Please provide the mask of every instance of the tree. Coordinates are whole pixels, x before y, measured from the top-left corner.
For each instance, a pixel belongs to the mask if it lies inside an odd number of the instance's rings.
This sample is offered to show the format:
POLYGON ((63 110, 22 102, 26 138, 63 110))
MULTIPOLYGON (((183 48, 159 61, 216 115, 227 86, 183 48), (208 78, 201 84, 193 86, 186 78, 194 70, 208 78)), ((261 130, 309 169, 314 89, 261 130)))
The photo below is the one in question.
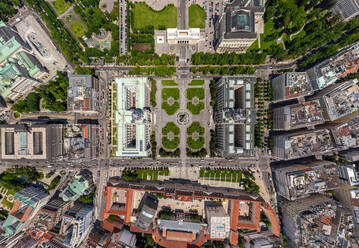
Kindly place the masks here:
POLYGON ((66 111, 67 107, 67 89, 69 85, 69 83, 67 75, 63 72, 57 72, 57 77, 54 81, 50 81, 48 85, 42 85, 36 90, 39 94, 43 100, 42 103, 42 107, 51 111, 60 112, 66 111))
POLYGON ((84 195, 80 196, 79 200, 81 203, 88 204, 93 204, 93 201, 96 194, 96 188, 94 188, 88 195, 84 195))
POLYGON ((0 212, 0 220, 4 220, 8 217, 9 211, 5 210, 6 209, 1 209, 0 212))
POLYGON ((13 17, 17 12, 17 7, 19 7, 21 3, 20 0, 0 0, 0 20, 7 22, 9 18, 13 17))
POLYGON ((60 183, 61 177, 60 175, 59 175, 55 177, 51 182, 48 188, 48 190, 50 190, 55 189, 58 184, 60 183))
POLYGON ((94 73, 94 69, 86 67, 84 67, 76 66, 75 71, 78 75, 93 75, 94 73))

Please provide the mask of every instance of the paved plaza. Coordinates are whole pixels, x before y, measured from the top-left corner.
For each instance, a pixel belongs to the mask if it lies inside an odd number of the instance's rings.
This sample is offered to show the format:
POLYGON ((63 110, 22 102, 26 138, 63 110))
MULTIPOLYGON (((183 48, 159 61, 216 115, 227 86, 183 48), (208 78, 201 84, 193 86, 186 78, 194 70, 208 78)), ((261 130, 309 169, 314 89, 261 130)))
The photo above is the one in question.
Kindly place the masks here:
POLYGON ((187 136, 187 129, 193 122, 198 121, 205 130, 204 136, 205 140, 205 144, 204 146, 207 150, 208 155, 209 153, 210 127, 214 127, 211 116, 212 108, 209 103, 210 101, 209 80, 205 80, 205 84, 201 86, 187 86, 193 79, 176 79, 175 82, 179 85, 173 86, 162 86, 162 80, 166 80, 165 78, 157 80, 157 93, 156 98, 158 103, 154 110, 155 121, 154 130, 158 130, 156 133, 156 139, 158 144, 157 148, 158 152, 161 147, 163 147, 161 142, 162 138, 161 130, 168 122, 172 122, 176 124, 180 129, 180 142, 179 147, 181 151, 181 161, 186 160, 187 136), (189 88, 204 88, 205 93, 204 104, 204 109, 197 115, 192 114, 187 108, 187 101, 186 90, 189 88), (162 102, 162 96, 161 96, 163 88, 175 88, 179 89, 180 94, 179 103, 179 109, 172 115, 168 115, 165 110, 161 108, 162 102), (177 113, 187 113, 189 117, 189 122, 183 125, 178 123, 177 113))

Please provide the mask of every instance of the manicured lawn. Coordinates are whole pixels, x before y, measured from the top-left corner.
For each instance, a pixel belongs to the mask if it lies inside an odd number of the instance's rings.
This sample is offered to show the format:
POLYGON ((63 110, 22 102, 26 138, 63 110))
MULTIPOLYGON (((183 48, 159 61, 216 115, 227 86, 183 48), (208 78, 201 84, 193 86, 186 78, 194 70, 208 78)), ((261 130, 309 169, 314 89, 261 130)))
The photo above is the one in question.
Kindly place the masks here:
POLYGON ((199 135, 203 135, 205 131, 205 130, 200 124, 198 121, 194 121, 187 129, 187 135, 191 135, 195 132, 199 133, 199 135))
POLYGON ((169 176, 169 171, 166 167, 166 169, 155 170, 145 169, 138 169, 132 170, 134 169, 130 170, 133 171, 135 176, 136 176, 136 179, 151 180, 158 180, 158 176, 161 175, 169 176))
POLYGON ((190 84, 188 85, 191 86, 200 86, 204 84, 204 80, 192 80, 190 84))
POLYGON ((178 110, 180 106, 178 101, 179 99, 179 89, 175 88, 163 88, 161 94, 162 92, 162 109, 164 109, 168 115, 172 115, 178 110), (168 97, 169 98, 171 97, 175 100, 173 104, 171 106, 167 101, 168 97))
POLYGON ((205 12, 203 8, 196 4, 192 4, 189 8, 189 27, 192 28, 205 28, 205 12))
POLYGON ((162 129, 162 135, 166 135, 170 132, 173 132, 175 136, 176 135, 179 135, 180 131, 180 130, 176 124, 172 122, 168 122, 162 129))
POLYGON ((187 129, 187 146, 192 149, 194 150, 198 150, 202 148, 204 145, 205 140, 203 136, 205 131, 205 130, 200 124, 198 121, 194 121, 187 129), (194 133, 198 133, 199 137, 197 139, 193 139, 192 134, 194 133))
POLYGON ((8 201, 6 196, 8 195, 4 196, 4 199, 2 200, 2 204, 6 206, 11 209, 13 206, 14 204, 15 203, 11 202, 8 201))
POLYGON ((179 137, 175 137, 174 139, 170 140, 166 137, 162 137, 162 144, 164 148, 171 150, 177 148, 180 142, 179 137))
POLYGON ((192 98, 197 97, 200 99, 198 100, 203 100, 204 98, 204 89, 202 88, 190 88, 188 89, 187 90, 187 98, 188 100, 192 100, 192 98))
POLYGON ((174 115, 172 114, 176 113, 180 106, 178 102, 174 102, 174 104, 173 105, 169 105, 167 102, 163 102, 162 105, 162 109, 165 110, 168 115, 174 115))
POLYGON ((204 108, 204 104, 203 102, 199 102, 197 105, 192 104, 194 103, 188 102, 187 104, 187 108, 190 112, 191 111, 192 114, 196 115, 200 114, 200 113, 204 108))
POLYGON ((133 9, 134 21, 134 28, 137 29, 144 28, 145 26, 152 25, 157 29, 161 26, 163 26, 166 28, 173 28, 177 27, 177 8, 172 5, 168 5, 160 11, 156 11, 149 7, 146 3, 142 2, 136 2, 133 9))
POLYGON ((189 102, 187 102, 187 109, 191 111, 192 113, 192 114, 196 115, 200 114, 201 110, 205 109, 204 108, 204 104, 203 101, 198 101, 197 105, 191 102, 194 97, 196 97, 200 100, 203 100, 204 98, 204 89, 202 88, 188 88, 186 94, 187 92, 187 100, 188 98, 189 102))
POLYGON ((201 170, 200 173, 200 178, 202 179, 206 179, 210 180, 219 181, 236 182, 239 183, 242 181, 243 176, 243 172, 240 170, 201 170))
POLYGON ((197 150, 202 148, 204 144, 204 138, 202 137, 200 137, 196 140, 195 140, 190 137, 187 138, 187 143, 188 147, 194 150, 197 150))
POLYGON ((249 51, 253 50, 258 49, 258 39, 256 39, 248 49, 247 51, 249 51))
POLYGON ((85 35, 86 31, 84 27, 82 25, 79 20, 74 21, 70 26, 70 29, 74 32, 77 37, 80 38, 85 35))
POLYGON ((56 0, 53 2, 52 3, 54 7, 58 12, 60 14, 64 13, 68 8, 64 0, 56 0))
POLYGON ((173 80, 162 80, 162 85, 165 86, 177 86, 178 84, 173 80))
POLYGON ((166 88, 162 89, 162 98, 163 100, 167 100, 169 97, 173 97, 175 101, 176 100, 179 100, 179 89, 175 88, 166 88))
POLYGON ((180 130, 176 124, 172 122, 168 122, 162 129, 162 144, 164 148, 171 150, 177 148, 180 142, 178 135, 180 134, 180 130), (168 132, 172 132, 174 135, 173 139, 170 140, 167 136, 168 132))

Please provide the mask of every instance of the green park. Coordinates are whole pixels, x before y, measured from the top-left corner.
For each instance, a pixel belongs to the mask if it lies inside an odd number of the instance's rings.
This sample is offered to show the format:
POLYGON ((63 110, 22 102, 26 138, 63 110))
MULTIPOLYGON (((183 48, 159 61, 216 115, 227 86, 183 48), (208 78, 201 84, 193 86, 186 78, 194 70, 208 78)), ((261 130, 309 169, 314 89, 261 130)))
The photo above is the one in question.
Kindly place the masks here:
POLYGON ((186 92, 187 100, 188 100, 187 104, 187 108, 192 114, 197 115, 204 109, 204 101, 205 93, 203 88, 188 88, 186 92))
POLYGON ((52 3, 54 7, 60 15, 65 12, 68 8, 64 0, 56 0, 52 2, 52 3))
POLYGON ((179 108, 180 107, 179 102, 179 89, 175 88, 165 88, 163 89, 162 90, 162 109, 165 110, 168 115, 173 115, 179 108))
POLYGON ((71 25, 70 23, 70 28, 78 38, 80 38, 85 35, 86 31, 82 24, 81 24, 79 20, 75 20, 71 25))
POLYGON ((219 181, 227 182, 238 183, 248 192, 259 192, 259 187, 255 182, 255 178, 251 172, 247 170, 229 169, 231 168, 223 169, 212 169, 206 168, 208 169, 201 169, 200 172, 200 179, 204 180, 219 181))
POLYGON ((154 26, 156 30, 162 28, 164 29, 169 28, 173 28, 177 27, 177 8, 173 5, 168 5, 161 10, 157 11, 153 9, 143 2, 136 2, 133 9, 134 19, 134 29, 140 29, 144 28, 149 25, 154 26))
POLYGON ((161 176, 169 176, 169 172, 168 168, 150 169, 143 169, 137 168, 135 169, 126 169, 122 171, 122 173, 121 177, 122 177, 127 180, 131 181, 132 180, 140 179, 145 180, 158 180, 158 177, 161 176))
POLYGON ((162 129, 162 145, 165 149, 172 150, 178 147, 180 140, 179 141, 180 130, 178 126, 172 122, 168 122, 162 129))
POLYGON ((201 126, 199 122, 195 121, 187 128, 187 146, 193 150, 198 150, 202 148, 203 148, 205 140, 203 136, 205 131, 204 127, 201 126))
POLYGON ((173 80, 162 80, 162 85, 165 86, 177 86, 178 84, 173 80))
POLYGON ((192 4, 189 8, 189 27, 192 28, 205 28, 205 11, 203 8, 196 4, 192 4))

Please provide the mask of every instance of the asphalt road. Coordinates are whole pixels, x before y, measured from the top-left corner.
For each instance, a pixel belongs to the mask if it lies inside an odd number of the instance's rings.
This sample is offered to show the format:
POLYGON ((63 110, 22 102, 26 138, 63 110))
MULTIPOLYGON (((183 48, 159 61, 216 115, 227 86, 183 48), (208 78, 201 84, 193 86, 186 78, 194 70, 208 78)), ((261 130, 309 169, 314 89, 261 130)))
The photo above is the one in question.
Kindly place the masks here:
POLYGON ((187 1, 185 0, 178 0, 178 29, 182 29, 182 30, 187 28, 186 22, 187 16, 186 12, 187 8, 187 1))
MULTIPOLYGON (((245 67, 246 66, 250 67, 254 67, 257 69, 263 69, 280 70, 284 69, 293 68, 296 64, 296 62, 290 62, 292 63, 272 64, 251 65, 198 65, 184 66, 179 68, 179 70, 190 70, 192 66, 193 67, 205 67, 209 66, 216 67, 224 67, 237 66, 241 66, 245 67)), ((96 68, 96 70, 101 71, 111 71, 115 70, 124 71, 128 71, 137 66, 129 65, 128 66, 122 65, 90 65, 89 68, 96 68)), ((141 67, 145 67, 143 68, 150 67, 154 67, 152 66, 138 66, 141 67)))

